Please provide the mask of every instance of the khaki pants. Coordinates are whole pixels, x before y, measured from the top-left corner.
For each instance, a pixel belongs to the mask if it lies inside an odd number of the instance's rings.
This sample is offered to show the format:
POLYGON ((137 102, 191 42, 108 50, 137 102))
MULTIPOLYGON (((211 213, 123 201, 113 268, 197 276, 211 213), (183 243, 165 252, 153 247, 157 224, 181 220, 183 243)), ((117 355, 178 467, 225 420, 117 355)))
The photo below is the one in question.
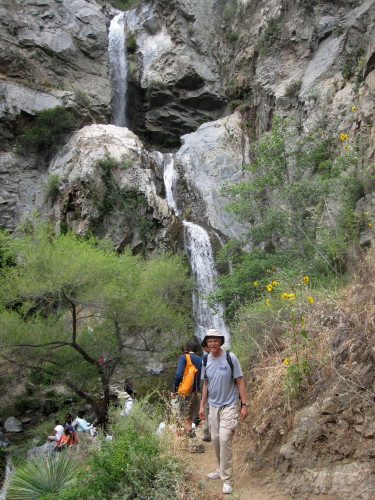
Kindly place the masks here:
POLYGON ((210 405, 209 410, 209 416, 211 435, 218 464, 217 472, 220 472, 220 479, 224 481, 229 481, 232 476, 232 448, 234 432, 238 424, 238 411, 236 406, 226 406, 217 408, 210 405))

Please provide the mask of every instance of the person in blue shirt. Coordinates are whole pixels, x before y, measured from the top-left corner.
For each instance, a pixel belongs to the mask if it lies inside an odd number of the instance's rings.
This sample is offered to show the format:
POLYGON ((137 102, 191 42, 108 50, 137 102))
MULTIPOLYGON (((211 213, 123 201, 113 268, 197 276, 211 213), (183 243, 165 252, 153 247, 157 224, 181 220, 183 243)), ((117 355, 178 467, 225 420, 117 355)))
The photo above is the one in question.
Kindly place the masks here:
POLYGON ((198 343, 194 340, 190 340, 185 347, 185 352, 179 355, 177 367, 170 396, 173 402, 177 397, 178 407, 178 416, 188 435, 191 437, 195 437, 195 432, 191 425, 194 418, 198 419, 199 414, 200 398, 199 390, 200 386, 202 359, 197 353, 198 349, 198 343), (191 362, 193 363, 197 370, 192 389, 190 394, 183 396, 178 395, 178 388, 183 378, 184 371, 186 364, 186 354, 190 355, 191 362))

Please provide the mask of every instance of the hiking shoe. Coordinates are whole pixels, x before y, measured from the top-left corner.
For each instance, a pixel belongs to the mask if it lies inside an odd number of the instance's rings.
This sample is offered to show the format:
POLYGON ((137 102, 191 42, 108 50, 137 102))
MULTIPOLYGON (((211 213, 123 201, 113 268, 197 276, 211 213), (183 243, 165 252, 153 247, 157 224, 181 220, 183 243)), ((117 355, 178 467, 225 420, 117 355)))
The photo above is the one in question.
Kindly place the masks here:
POLYGON ((207 436, 205 436, 201 438, 201 440, 206 442, 210 442, 212 441, 211 437, 207 436))
POLYGON ((212 472, 207 475, 207 478, 213 480, 220 479, 220 473, 218 472, 212 472))
POLYGON ((196 434, 195 429, 191 429, 188 433, 188 437, 191 438, 197 437, 196 436, 196 434))
POLYGON ((233 492, 233 489, 230 483, 228 482, 224 482, 222 492, 224 494, 229 494, 233 492))

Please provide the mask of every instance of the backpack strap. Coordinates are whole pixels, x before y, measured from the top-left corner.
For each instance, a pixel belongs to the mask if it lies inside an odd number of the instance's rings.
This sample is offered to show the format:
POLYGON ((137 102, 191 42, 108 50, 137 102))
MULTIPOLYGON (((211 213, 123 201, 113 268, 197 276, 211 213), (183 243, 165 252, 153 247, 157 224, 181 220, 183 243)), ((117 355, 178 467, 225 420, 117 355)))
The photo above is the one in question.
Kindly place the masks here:
MULTIPOLYGON (((230 355, 230 350, 229 352, 227 349, 226 354, 227 361, 231 369, 232 374, 232 378, 233 378, 234 368, 232 359, 230 355)), ((207 353, 203 356, 202 361, 206 371, 208 357, 208 353, 207 353)), ((206 372, 205 374, 205 378, 207 378, 206 376, 206 372)))

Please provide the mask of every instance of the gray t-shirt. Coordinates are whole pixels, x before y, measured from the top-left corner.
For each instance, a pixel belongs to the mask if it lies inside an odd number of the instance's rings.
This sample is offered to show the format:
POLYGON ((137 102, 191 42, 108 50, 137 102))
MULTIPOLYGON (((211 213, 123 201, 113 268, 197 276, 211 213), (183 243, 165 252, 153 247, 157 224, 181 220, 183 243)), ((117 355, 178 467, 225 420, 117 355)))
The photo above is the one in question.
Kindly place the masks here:
POLYGON ((228 406, 237 404, 239 396, 237 386, 234 379, 243 376, 243 374, 238 359, 231 351, 230 354, 233 364, 233 378, 232 375, 232 371, 227 359, 226 353, 223 349, 221 353, 218 357, 214 357, 210 354, 208 355, 206 368, 202 363, 202 372, 201 379, 208 378, 208 404, 215 407, 228 406))

